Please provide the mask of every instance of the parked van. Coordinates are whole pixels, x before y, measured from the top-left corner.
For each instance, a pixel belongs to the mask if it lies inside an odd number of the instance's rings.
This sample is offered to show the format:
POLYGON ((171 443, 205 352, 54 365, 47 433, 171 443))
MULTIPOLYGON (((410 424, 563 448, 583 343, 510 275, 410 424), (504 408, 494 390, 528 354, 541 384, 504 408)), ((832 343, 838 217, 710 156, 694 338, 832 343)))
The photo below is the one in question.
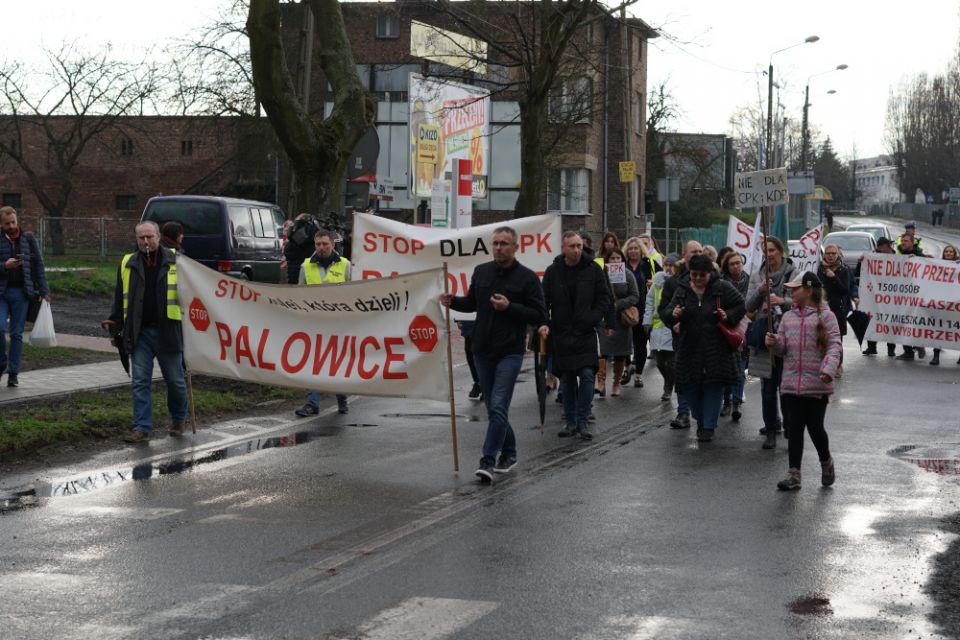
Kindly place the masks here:
POLYGON ((147 202, 141 220, 156 222, 161 228, 166 221, 177 221, 183 226, 184 234, 182 245, 184 252, 191 258, 215 270, 242 279, 276 283, 281 282, 281 245, 284 216, 278 205, 254 201, 214 196, 186 196, 156 196, 147 202))

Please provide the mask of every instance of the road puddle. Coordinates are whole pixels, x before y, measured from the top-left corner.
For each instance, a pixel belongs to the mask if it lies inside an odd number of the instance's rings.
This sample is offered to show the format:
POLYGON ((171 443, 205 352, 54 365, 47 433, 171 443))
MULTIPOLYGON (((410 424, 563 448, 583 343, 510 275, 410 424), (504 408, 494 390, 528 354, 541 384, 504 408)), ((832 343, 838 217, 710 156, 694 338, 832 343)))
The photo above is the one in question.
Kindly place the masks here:
MULTIPOLYGON (((45 482, 30 489, 0 497, 0 515, 42 506, 47 500, 85 494, 121 485, 131 481, 144 481, 168 475, 184 473, 202 465, 230 460, 267 449, 291 447, 308 443, 319 438, 334 436, 341 432, 342 427, 320 426, 310 430, 303 430, 277 436, 252 438, 223 448, 187 455, 182 454, 141 463, 113 470, 100 470, 45 482)), ((376 425, 358 423, 357 426, 368 427, 376 425)))
POLYGON ((888 453, 894 457, 917 466, 925 471, 941 475, 960 475, 960 443, 940 443, 931 445, 903 445, 892 450, 888 453))

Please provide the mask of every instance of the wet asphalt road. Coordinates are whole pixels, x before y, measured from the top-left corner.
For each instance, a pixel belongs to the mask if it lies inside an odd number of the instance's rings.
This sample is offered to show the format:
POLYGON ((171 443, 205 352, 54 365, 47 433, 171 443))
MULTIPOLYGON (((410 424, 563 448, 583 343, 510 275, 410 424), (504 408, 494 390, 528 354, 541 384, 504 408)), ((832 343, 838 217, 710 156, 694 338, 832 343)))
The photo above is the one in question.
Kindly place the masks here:
POLYGON ((774 452, 761 451, 759 385, 751 382, 741 424, 723 420, 715 442, 700 447, 690 434, 665 427, 673 412, 659 402, 659 375, 648 367, 645 388, 595 402, 599 437, 589 445, 557 439, 559 406, 549 401, 547 433, 539 434, 530 371, 521 375, 512 413, 522 459, 516 470, 490 487, 477 486, 472 475, 485 429, 483 407, 466 399, 466 368, 456 370, 462 470, 453 475, 446 403, 354 397, 349 414, 294 421, 290 415, 235 421, 177 442, 161 437, 145 447, 127 447, 61 468, 0 478, 0 497, 31 485, 39 496, 10 501, 0 517, 0 625, 2 638, 367 638, 431 640, 437 638, 960 638, 960 422, 955 408, 960 375, 956 352, 944 352, 942 367, 860 356, 852 336, 847 336, 845 370, 827 420, 839 480, 832 489, 820 489, 815 452, 807 440, 803 489, 795 495, 774 489, 787 467, 785 442, 774 452))
MULTIPOLYGON (((529 428, 536 423, 531 380, 520 383, 512 419, 520 432, 521 463, 511 476, 486 489, 471 477, 484 430, 479 405, 463 401, 459 429, 464 471, 452 474, 448 425, 440 403, 355 398, 350 413, 282 424, 288 416, 239 422, 197 436, 193 453, 168 439, 104 454, 71 467, 0 480, 4 489, 33 482, 44 496, 0 515, 0 617, 5 638, 490 638, 850 638, 958 638, 956 599, 960 437, 954 404, 960 371, 952 355, 942 367, 861 357, 849 343, 846 374, 827 417, 839 478, 834 489, 820 489, 813 447, 806 448, 804 487, 798 494, 779 494, 774 486, 787 467, 786 450, 760 451, 758 384, 751 384, 741 425, 723 424, 715 442, 700 447, 689 433, 666 429, 654 371, 646 372, 647 388, 596 402, 600 437, 588 446, 556 439, 558 409, 551 400, 547 434, 529 428), (953 517, 952 533, 941 520, 953 517)), ((461 398, 467 389, 462 368, 457 371, 461 398)))

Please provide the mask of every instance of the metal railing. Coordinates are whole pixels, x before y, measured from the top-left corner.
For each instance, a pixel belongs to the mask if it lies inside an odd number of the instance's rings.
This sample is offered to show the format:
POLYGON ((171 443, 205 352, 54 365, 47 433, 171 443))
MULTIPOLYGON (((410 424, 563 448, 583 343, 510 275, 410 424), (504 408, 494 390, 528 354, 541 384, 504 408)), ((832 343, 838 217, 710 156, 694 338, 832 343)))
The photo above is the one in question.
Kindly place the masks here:
POLYGON ((58 227, 65 254, 100 256, 123 254, 135 248, 134 228, 137 220, 133 218, 68 216, 56 218, 26 214, 18 216, 21 228, 36 235, 43 253, 52 253, 54 248, 54 233, 58 227))

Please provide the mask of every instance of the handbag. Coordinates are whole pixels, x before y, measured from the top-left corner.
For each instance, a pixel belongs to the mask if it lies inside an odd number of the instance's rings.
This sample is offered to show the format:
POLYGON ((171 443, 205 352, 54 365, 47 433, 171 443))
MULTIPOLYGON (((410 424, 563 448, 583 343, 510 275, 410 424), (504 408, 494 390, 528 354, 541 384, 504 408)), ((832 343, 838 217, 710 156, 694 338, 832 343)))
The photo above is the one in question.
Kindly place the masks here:
POLYGON ((622 323, 626 326, 637 326, 640 322, 640 317, 639 310, 635 305, 621 310, 619 317, 622 323))
MULTIPOLYGON (((746 333, 746 318, 743 318, 734 328, 722 321, 718 321, 718 327, 725 339, 730 351, 739 352, 746 342, 745 331, 746 333)), ((716 310, 721 310, 720 296, 716 296, 716 310)))

